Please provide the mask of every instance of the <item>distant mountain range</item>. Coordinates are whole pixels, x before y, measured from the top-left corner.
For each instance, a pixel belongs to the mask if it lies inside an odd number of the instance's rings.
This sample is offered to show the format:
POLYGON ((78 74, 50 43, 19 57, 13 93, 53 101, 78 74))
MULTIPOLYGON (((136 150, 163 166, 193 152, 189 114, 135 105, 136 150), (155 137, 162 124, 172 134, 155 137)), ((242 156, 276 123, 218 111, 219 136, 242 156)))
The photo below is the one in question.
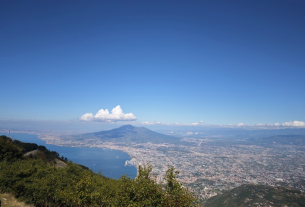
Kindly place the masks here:
POLYGON ((292 188, 275 186, 277 187, 270 186, 247 184, 248 185, 243 185, 211 198, 207 200, 204 206, 207 207, 230 207, 261 206, 292 206, 296 207, 299 206, 305 206, 305 195, 298 190, 292 188))
MULTIPOLYGON (((124 125, 120 127, 110 130, 103 131, 83 134, 77 135, 73 135, 65 138, 76 140, 95 139, 106 141, 128 142, 145 143, 149 142, 156 143, 168 143, 189 145, 191 143, 181 142, 181 137, 177 137, 163 134, 155 132, 144 127, 137 127, 130 125, 124 125)), ((275 135, 277 136, 263 137, 251 138, 247 140, 246 144, 264 145, 268 145, 268 146, 277 144, 288 145, 292 145, 305 146, 305 135, 275 135)), ((239 142, 235 144, 240 144, 239 142)))
POLYGON ((130 125, 124 125, 120 127, 110 130, 91 133, 89 133, 78 135, 74 135, 73 138, 79 140, 96 138, 105 141, 109 140, 110 141, 121 141, 130 142, 145 143, 149 142, 156 143, 174 143, 179 142, 180 138, 175 137, 173 136, 161 134, 150 130, 144 127, 137 127, 130 125))

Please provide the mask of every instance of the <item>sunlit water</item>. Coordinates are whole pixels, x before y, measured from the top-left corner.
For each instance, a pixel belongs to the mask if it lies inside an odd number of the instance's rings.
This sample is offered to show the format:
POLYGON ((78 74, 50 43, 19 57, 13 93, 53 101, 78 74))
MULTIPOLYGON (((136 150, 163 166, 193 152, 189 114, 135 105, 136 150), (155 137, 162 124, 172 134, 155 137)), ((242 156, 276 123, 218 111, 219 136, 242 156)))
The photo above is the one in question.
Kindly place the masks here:
MULTIPOLYGON (((62 156, 66 157, 73 162, 83 165, 87 167, 97 173, 101 171, 104 176, 113 178, 118 179, 122 175, 126 174, 132 179, 136 176, 137 172, 136 167, 132 166, 124 166, 126 160, 130 160, 130 156, 122 151, 108 149, 94 148, 67 147, 63 147, 54 145, 46 144, 46 142, 38 138, 37 135, 32 134, 16 133, 11 133, 11 137, 12 137, 23 142, 34 143, 38 145, 43 145, 49 150, 58 152, 62 156)), ((3 134, 8 136, 8 134, 2 133, 3 134)))

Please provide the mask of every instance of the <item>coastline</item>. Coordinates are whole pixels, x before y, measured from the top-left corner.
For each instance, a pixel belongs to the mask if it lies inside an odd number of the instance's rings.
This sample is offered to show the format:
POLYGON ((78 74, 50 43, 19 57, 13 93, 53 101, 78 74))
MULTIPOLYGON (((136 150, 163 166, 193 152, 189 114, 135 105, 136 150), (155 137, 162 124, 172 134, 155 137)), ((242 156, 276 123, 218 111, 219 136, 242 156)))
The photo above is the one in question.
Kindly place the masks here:
MULTIPOLYGON (((11 136, 10 137, 14 139, 19 139, 13 136, 13 134, 23 134, 34 135, 40 140, 44 141, 46 145, 53 145, 59 147, 83 148, 98 148, 104 150, 104 149, 115 150, 122 152, 128 155, 129 159, 125 160, 124 161, 124 162, 129 161, 136 158, 128 151, 129 150, 118 148, 120 147, 114 146, 110 146, 106 147, 102 145, 82 145, 82 143, 75 143, 75 145, 72 145, 72 143, 64 143, 64 141, 60 139, 60 134, 62 137, 62 133, 56 133, 52 134, 43 132, 35 131, 15 130, 10 130, 10 132, 11 136)), ((136 171, 136 175, 133 179, 137 176, 138 176, 138 168, 136 164, 137 162, 133 164, 135 165, 127 165, 130 167, 134 167, 136 171)), ((1 129, 0 133, 4 134, 8 136, 8 132, 9 130, 5 130, 1 129)), ((66 135, 70 135, 70 133, 68 134, 64 134, 66 135)), ((33 142, 30 139, 29 142, 33 142)), ((123 164, 125 168, 126 166, 125 165, 123 164)))
POLYGON ((105 147, 101 145, 96 145, 95 147, 101 148, 104 149, 108 149, 121 151, 129 155, 130 159, 125 161, 135 160, 135 163, 131 166, 134 166, 135 167, 137 172, 136 176, 138 176, 138 166, 141 165, 142 165, 134 155, 129 150, 125 149, 121 149, 118 147, 113 147, 115 146, 109 147, 105 147))

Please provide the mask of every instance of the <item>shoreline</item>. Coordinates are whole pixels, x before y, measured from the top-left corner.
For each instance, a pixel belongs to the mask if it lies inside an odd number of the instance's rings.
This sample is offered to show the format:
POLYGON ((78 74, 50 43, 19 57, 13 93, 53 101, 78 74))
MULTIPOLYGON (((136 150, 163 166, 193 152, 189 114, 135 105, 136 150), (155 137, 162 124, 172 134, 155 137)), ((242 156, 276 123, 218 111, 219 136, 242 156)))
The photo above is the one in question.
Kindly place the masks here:
MULTIPOLYGON (((103 150, 106 149, 112 150, 116 150, 127 154, 129 157, 129 159, 124 162, 129 161, 136 158, 132 156, 132 155, 129 151, 124 149, 120 149, 117 147, 105 147, 101 145, 87 146, 83 147, 77 146, 68 146, 64 144, 57 143, 54 141, 60 141, 59 136, 53 135, 48 134, 50 133, 43 133, 45 132, 40 133, 36 131, 31 132, 20 130, 22 131, 10 130, 10 134, 11 134, 10 138, 14 139, 16 138, 12 137, 12 134, 23 134, 36 135, 38 139, 39 139, 45 142, 45 144, 50 145, 52 145, 60 147, 71 147, 76 148, 74 147, 83 148, 99 148, 103 150)), ((137 177, 138 175, 138 168, 136 164, 137 162, 133 165, 127 165, 130 167, 135 167, 136 171, 136 175, 133 179, 137 177)), ((2 130, 4 129, 0 130, 0 133, 7 134, 8 137, 8 130, 2 130)), ((128 167, 126 166, 124 165, 124 167, 128 167)))
MULTIPOLYGON (((137 158, 132 155, 134 154, 132 154, 127 150, 123 149, 119 149, 111 147, 105 147, 98 145, 97 145, 94 147, 104 149, 117 150, 125 153, 129 155, 130 159, 125 161, 126 163, 126 161, 130 161, 134 159, 137 161, 133 164, 135 165, 128 165, 131 166, 135 167, 137 172, 136 176, 138 176, 138 166, 140 165, 137 159, 135 159, 137 158)), ((126 167, 125 164, 124 166, 126 167)))

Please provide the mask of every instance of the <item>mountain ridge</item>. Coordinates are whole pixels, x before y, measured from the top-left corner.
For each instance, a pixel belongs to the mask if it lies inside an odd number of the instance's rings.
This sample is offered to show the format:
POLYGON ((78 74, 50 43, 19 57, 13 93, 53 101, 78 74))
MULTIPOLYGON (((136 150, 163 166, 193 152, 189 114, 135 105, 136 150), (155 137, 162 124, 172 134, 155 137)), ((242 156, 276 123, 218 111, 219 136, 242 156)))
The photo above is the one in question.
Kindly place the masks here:
POLYGON ((130 125, 123 125, 123 126, 109 130, 102 131, 89 133, 78 135, 74 135, 73 138, 80 140, 85 139, 94 138, 105 141, 114 141, 144 143, 150 142, 155 143, 177 143, 180 139, 180 138, 168 135, 166 135, 156 132, 153 131, 144 127, 137 127, 130 125))
POLYGON ((251 184, 247 184, 232 189, 216 196, 212 197, 205 202, 204 207, 230 207, 241 206, 239 207, 248 206, 273 206, 277 207, 284 206, 305 206, 305 194, 298 190, 289 187, 277 186, 270 186, 251 184))

